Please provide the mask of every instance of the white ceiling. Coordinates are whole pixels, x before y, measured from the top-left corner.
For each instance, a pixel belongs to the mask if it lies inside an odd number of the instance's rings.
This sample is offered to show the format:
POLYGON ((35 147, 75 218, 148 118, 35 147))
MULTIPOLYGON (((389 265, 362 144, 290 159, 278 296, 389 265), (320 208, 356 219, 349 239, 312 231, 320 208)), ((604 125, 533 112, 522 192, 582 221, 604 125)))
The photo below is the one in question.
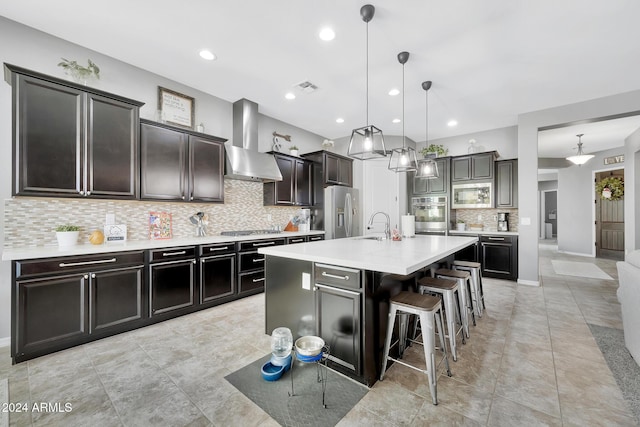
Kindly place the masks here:
MULTIPOLYGON (((402 134, 402 124, 392 124, 392 119, 402 117, 402 96, 392 97, 386 94, 392 87, 402 89, 402 68, 395 56, 403 49, 412 54, 405 67, 405 134, 415 141, 425 141, 425 93, 419 84, 426 79, 434 82, 429 94, 429 139, 434 139, 515 125, 519 114, 634 90, 640 89, 640 25, 640 2, 633 0, 548 0, 528 1, 496 0, 380 0, 373 2, 377 12, 369 25, 370 52, 369 67, 369 121, 388 134, 402 134), (455 118, 460 124, 452 129, 445 124, 455 118)), ((84 0, 24 0, 0 2, 1 15, 233 102, 244 97, 259 103, 261 113, 333 139, 351 134, 351 129, 365 125, 365 24, 358 13, 365 0, 277 0, 192 0, 184 3, 167 0, 111 0, 97 3, 84 0), (284 93, 305 79, 320 87, 312 94, 299 93, 294 101, 284 99, 284 93), (331 42, 320 41, 317 34, 325 24, 334 27, 337 37, 331 42), (201 48, 209 48, 219 59, 207 63, 197 55, 201 48), (337 116, 345 119, 343 125, 335 122, 337 116)), ((562 140, 548 145, 562 147, 562 158, 576 141, 575 133, 585 133, 583 140, 586 151, 597 151, 593 130, 570 131, 562 140)), ((553 155, 550 147, 544 147, 545 158, 553 155)))

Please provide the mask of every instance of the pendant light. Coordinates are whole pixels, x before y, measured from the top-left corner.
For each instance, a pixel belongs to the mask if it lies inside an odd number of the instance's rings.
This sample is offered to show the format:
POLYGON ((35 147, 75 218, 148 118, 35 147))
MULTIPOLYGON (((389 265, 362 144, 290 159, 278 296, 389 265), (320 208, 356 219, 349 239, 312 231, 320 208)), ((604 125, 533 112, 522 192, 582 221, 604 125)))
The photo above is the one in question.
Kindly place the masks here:
POLYGON ((588 154, 584 154, 582 150, 582 145, 581 138, 584 134, 575 135, 579 138, 577 155, 567 157, 566 159, 579 166, 580 166, 596 156, 588 154))
MULTIPOLYGON (((416 174, 416 178, 421 178, 430 179, 437 178, 439 175, 437 164, 434 158, 437 157, 437 153, 433 155, 429 155, 423 159, 418 160, 418 170, 416 174)), ((432 85, 432 81, 424 81, 421 85, 425 92, 426 102, 426 125, 425 127, 426 131, 425 148, 428 147, 428 92, 432 85)))
POLYGON ((360 15, 366 24, 366 121, 367 125, 353 130, 351 136, 347 155, 351 157, 362 160, 385 157, 387 153, 384 144, 384 139, 381 129, 369 124, 369 108, 368 104, 369 80, 368 68, 369 58, 369 46, 368 23, 372 20, 375 13, 375 6, 368 4, 360 8, 360 15))
POLYGON ((409 58, 410 53, 405 51, 399 53, 397 57, 399 62, 402 66, 403 73, 402 76, 402 122, 402 147, 391 150, 391 155, 388 168, 397 172, 415 172, 417 169, 417 162, 415 149, 411 147, 406 147, 405 142, 405 125, 404 121, 405 97, 404 67, 409 58))

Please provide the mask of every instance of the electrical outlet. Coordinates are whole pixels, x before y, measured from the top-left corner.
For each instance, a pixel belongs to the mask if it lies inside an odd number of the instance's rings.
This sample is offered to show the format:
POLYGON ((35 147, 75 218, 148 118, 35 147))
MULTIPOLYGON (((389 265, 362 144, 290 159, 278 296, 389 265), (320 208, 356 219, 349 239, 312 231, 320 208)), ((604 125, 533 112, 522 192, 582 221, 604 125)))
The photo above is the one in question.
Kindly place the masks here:
POLYGON ((480 214, 478 214, 477 218, 478 222, 482 222, 482 215, 480 214))
POLYGON ((272 221, 272 216, 271 214, 267 214, 267 221, 272 221))

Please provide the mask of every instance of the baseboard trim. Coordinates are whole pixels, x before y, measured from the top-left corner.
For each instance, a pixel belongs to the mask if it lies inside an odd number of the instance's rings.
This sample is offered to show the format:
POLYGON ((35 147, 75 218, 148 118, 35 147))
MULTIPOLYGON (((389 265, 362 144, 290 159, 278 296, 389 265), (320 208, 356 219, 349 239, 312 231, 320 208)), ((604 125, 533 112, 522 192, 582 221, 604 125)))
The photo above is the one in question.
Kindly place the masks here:
POLYGON ((540 282, 538 281, 526 280, 522 279, 518 279, 517 282, 519 284, 530 286, 535 286, 539 287, 540 286, 540 282))
POLYGON ((0 348, 10 346, 11 342, 11 341, 10 337, 0 337, 0 348))
POLYGON ((595 256, 594 254, 580 253, 568 251, 561 250, 557 250, 558 253, 585 257, 589 257, 594 258, 595 256))

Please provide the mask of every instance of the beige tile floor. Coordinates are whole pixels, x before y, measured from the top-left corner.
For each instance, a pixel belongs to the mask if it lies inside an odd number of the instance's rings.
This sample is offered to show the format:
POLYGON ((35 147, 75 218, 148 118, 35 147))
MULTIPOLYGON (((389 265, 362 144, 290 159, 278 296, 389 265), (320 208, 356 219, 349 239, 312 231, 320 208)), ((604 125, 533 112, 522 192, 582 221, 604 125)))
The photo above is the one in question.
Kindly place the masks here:
MULTIPOLYGON (((615 262, 557 254, 552 246, 541 246, 540 270, 543 287, 532 287, 499 280, 485 279, 487 312, 471 330, 471 337, 461 349, 458 361, 452 364, 453 377, 440 376, 438 382, 439 406, 432 405, 426 380, 408 368, 396 364, 389 369, 384 381, 378 382, 341 422, 339 426, 421 426, 425 425, 500 426, 607 426, 636 424, 589 330, 587 323, 621 328, 620 308, 616 298, 617 282, 556 275, 551 267, 550 258, 594 263, 616 279, 615 262)), ((278 425, 268 415, 225 381, 223 377, 269 352, 270 340, 264 333, 264 295, 256 296, 12 366, 8 348, 0 348, 0 379, 9 378, 9 397, 11 403, 72 403, 71 412, 14 412, 9 415, 10 426, 266 426, 278 425)), ((412 346, 405 357, 420 360, 419 346, 412 346)))

